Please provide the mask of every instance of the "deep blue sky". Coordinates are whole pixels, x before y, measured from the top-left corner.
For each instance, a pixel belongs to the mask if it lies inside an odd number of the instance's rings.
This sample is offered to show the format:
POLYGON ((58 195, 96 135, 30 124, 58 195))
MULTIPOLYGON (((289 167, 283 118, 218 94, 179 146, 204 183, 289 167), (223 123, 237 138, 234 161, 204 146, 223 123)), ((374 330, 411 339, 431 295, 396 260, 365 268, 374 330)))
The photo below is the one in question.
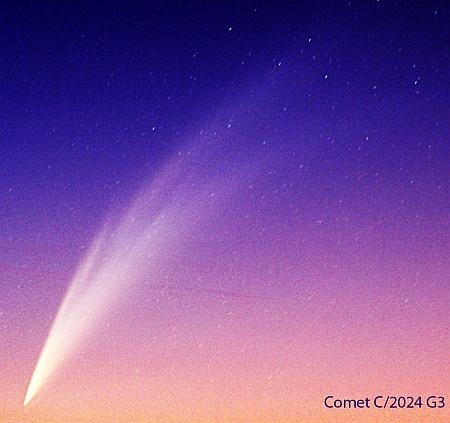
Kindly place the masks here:
MULTIPOLYGON (((284 163, 285 172, 271 186, 301 181, 303 197, 315 198, 321 213, 334 213, 323 205, 339 198, 361 195, 357 202, 362 214, 368 200, 379 198, 385 208, 393 198, 405 196, 404 181, 419 181, 424 204, 433 204, 432 194, 444 192, 448 168, 449 40, 449 11, 444 2, 310 2, 269 3, 265 2, 155 2, 128 4, 117 2, 11 2, 3 6, 0 25, 2 48, 0 67, 1 122, 0 235, 5 255, 22 266, 34 244, 50 245, 50 252, 62 244, 75 250, 89 241, 110 207, 130 198, 142 182, 173 152, 201 130, 224 134, 230 121, 239 123, 236 133, 224 145, 234 145, 251 155, 258 155, 265 138, 274 156, 292 157, 284 163), (306 163, 309 173, 300 174, 306 163)), ((295 199, 293 208, 303 208, 301 197, 295 199)))

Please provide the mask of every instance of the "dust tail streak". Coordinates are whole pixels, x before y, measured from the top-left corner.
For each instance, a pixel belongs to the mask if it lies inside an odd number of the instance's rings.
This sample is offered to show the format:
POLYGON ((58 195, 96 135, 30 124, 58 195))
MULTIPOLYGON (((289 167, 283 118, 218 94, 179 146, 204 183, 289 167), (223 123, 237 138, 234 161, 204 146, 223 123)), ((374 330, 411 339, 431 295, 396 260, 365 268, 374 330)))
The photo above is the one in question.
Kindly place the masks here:
MULTIPOLYGON (((210 167, 198 164, 199 155, 190 151, 185 154, 180 154, 166 165, 137 195, 133 204, 114 222, 107 222, 99 233, 75 274, 61 305, 40 355, 25 396, 24 407, 30 403, 61 367, 104 319, 110 309, 132 291, 132 287, 137 283, 154 278, 159 265, 168 254, 172 255, 182 247, 182 241, 224 206, 225 199, 235 194, 240 186, 247 183, 248 179, 238 172, 213 172, 210 167)), ((248 176, 248 162, 245 171, 248 176)))

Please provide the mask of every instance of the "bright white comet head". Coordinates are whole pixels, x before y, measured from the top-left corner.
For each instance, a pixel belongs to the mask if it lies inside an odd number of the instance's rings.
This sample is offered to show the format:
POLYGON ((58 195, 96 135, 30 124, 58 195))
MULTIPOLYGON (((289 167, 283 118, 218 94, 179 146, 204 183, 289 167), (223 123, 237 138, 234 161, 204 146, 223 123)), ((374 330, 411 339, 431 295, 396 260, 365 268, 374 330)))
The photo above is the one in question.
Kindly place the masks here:
POLYGON ((93 298, 93 293, 89 294, 88 282, 96 270, 95 267, 98 263, 99 254, 104 240, 104 233, 97 238, 75 276, 57 315, 46 342, 40 356, 25 396, 24 402, 24 406, 27 406, 54 373, 61 363, 67 356, 73 346, 78 343, 83 334, 90 315, 84 313, 89 312, 89 308, 94 306, 94 300, 99 301, 100 299, 93 298))

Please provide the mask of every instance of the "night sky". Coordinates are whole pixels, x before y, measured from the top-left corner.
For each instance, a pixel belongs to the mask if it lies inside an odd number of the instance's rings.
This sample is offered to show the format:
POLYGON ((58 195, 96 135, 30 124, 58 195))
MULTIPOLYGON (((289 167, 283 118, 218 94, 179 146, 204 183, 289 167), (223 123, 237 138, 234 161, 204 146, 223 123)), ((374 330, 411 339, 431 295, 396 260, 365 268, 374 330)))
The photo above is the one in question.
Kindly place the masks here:
POLYGON ((449 352, 450 348, 450 143, 450 8, 447 2, 372 1, 238 2, 4 2, 0 7, 0 406, 0 422, 54 423, 123 422, 274 423, 356 421, 363 422, 442 422, 450 420, 449 410, 326 410, 323 405, 324 396, 361 397, 377 394, 429 395, 450 394, 449 352), (48 376, 28 407, 22 407, 29 383, 39 362, 48 376), (44 344, 51 352, 42 359, 44 344))

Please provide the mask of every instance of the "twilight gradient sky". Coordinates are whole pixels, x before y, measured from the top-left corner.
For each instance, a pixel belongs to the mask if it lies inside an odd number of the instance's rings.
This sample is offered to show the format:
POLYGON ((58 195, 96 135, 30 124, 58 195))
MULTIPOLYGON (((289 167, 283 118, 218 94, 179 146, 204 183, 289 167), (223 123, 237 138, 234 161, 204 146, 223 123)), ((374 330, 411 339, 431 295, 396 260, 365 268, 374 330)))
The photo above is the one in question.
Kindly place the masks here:
MULTIPOLYGON (((450 414, 447 410, 325 410, 323 396, 364 397, 376 394, 450 395, 450 246, 450 118, 450 9, 447 2, 373 1, 361 2, 155 2, 8 2, 0 10, 0 279, 0 423, 213 422, 448 422, 450 414), (27 409, 22 408, 25 392, 54 320, 76 273, 98 240, 106 242, 95 255, 101 277, 86 280, 109 306, 89 308, 95 300, 84 301, 76 316, 93 322, 27 409)), ((71 325, 62 331, 65 339, 75 339, 71 325)))

